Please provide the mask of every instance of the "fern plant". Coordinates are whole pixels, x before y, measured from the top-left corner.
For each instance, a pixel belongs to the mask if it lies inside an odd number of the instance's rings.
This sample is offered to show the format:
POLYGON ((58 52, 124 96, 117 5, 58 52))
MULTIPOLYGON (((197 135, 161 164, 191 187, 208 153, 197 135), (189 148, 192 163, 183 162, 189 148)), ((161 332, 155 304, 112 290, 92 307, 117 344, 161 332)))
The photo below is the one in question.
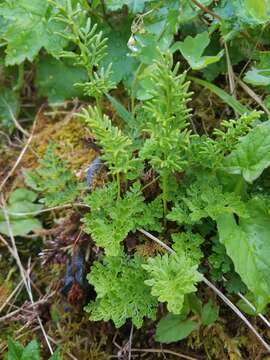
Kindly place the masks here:
POLYGON ((183 307, 185 295, 196 291, 196 283, 202 279, 202 275, 197 270, 197 265, 194 265, 190 259, 184 255, 172 254, 170 255, 166 254, 162 256, 158 255, 153 258, 149 258, 147 264, 143 265, 143 267, 148 273, 149 279, 145 280, 145 284, 151 287, 151 293, 153 296, 157 296, 160 302, 167 302, 167 307, 169 311, 175 314, 180 314, 183 307))
POLYGON ((142 327, 144 316, 155 320, 158 303, 157 299, 151 295, 149 287, 144 284, 147 275, 146 271, 141 266, 145 263, 144 259, 136 255, 132 259, 124 255, 116 257, 105 257, 103 263, 95 262, 91 269, 91 271, 88 275, 88 280, 95 288, 97 295, 96 301, 91 303, 86 307, 86 311, 90 313, 90 319, 95 321, 102 320, 107 321, 111 319, 117 327, 122 326, 129 318, 137 328, 142 327))
POLYGON ((65 24, 67 28, 65 32, 61 32, 60 35, 70 42, 77 46, 78 51, 74 51, 66 50, 62 51, 60 56, 72 59, 76 65, 81 66, 86 69, 88 77, 88 81, 83 83, 77 83, 76 86, 81 87, 85 95, 96 98, 96 102, 101 114, 100 105, 101 96, 110 90, 115 87, 115 83, 111 79, 112 72, 111 67, 111 63, 106 69, 102 68, 97 70, 101 62, 106 55, 107 39, 103 37, 102 31, 97 32, 97 24, 92 25, 91 20, 87 15, 82 1, 76 2, 76 6, 74 6, 72 0, 66 0, 62 1, 56 0, 50 0, 58 10, 59 12, 56 17, 57 20, 65 24))
POLYGON ((26 184, 33 189, 41 193, 45 197, 40 200, 48 206, 53 206, 62 205, 73 202, 83 189, 84 185, 79 182, 68 166, 67 162, 57 156, 55 150, 56 146, 54 144, 50 144, 47 149, 44 158, 39 161, 40 166, 35 170, 25 170, 24 175, 26 184))
POLYGON ((123 251, 121 244, 130 231, 134 231, 139 227, 144 227, 150 230, 160 231, 161 227, 158 220, 162 217, 162 213, 159 199, 155 200, 151 204, 146 204, 138 183, 135 183, 122 199, 117 197, 117 184, 113 182, 107 186, 98 189, 85 198, 85 203, 91 207, 91 212, 84 217, 83 221, 85 224, 85 231, 91 235, 95 241, 97 245, 104 248, 107 255, 114 256, 120 255, 123 251))
POLYGON ((113 126, 111 121, 106 114, 100 114, 98 108, 89 106, 88 108, 83 110, 79 115, 86 123, 94 134, 99 145, 101 145, 103 152, 102 158, 108 167, 110 172, 113 177, 116 177, 118 185, 118 197, 120 197, 120 178, 122 174, 125 178, 137 178, 142 167, 138 158, 133 155, 134 147, 132 139, 126 135, 117 127, 113 126))
POLYGON ((168 54, 163 56, 157 62, 151 77, 153 88, 150 93, 152 98, 144 103, 143 108, 146 115, 146 119, 143 130, 148 136, 140 152, 141 158, 149 161, 153 168, 157 171, 161 178, 161 185, 163 192, 164 213, 167 214, 168 187, 168 183, 170 175, 175 172, 183 171, 187 165, 186 152, 189 145, 190 132, 188 130, 188 121, 190 117, 190 110, 187 106, 191 93, 188 92, 189 83, 185 81, 185 74, 178 75, 179 67, 179 62, 172 70, 173 62, 172 55, 168 54))

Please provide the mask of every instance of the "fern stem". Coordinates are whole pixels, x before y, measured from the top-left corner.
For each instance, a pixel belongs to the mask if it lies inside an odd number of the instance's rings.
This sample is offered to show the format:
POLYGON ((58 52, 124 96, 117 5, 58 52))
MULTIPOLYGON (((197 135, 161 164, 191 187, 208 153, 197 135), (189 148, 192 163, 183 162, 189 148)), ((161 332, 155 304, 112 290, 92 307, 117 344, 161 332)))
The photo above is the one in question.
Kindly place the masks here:
POLYGON ((121 186, 120 175, 118 172, 116 175, 117 179, 118 191, 117 199, 120 199, 121 195, 121 186))
POLYGON ((134 117, 135 114, 135 107, 136 89, 137 83, 139 74, 142 69, 144 69, 144 64, 142 63, 141 62, 137 69, 134 75, 134 78, 131 85, 131 112, 134 117))
POLYGON ((99 114, 102 118, 101 100, 102 99, 98 96, 95 97, 96 102, 96 106, 99 114))
POLYGON ((167 204, 167 187, 168 179, 167 175, 163 175, 162 178, 162 191, 163 191, 162 195, 163 205, 164 221, 164 225, 166 225, 167 222, 166 217, 168 211, 167 204))

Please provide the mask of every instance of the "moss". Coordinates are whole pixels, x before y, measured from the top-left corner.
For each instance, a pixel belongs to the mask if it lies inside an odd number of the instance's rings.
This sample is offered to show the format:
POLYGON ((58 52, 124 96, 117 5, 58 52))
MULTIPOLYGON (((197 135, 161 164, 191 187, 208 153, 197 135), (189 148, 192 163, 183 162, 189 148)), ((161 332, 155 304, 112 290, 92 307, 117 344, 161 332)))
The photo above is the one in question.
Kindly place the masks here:
POLYGON ((38 159, 44 156, 49 142, 54 142, 57 146, 58 155, 67 160, 71 167, 74 171, 85 170, 89 164, 97 155, 96 151, 95 151, 87 145, 87 137, 88 131, 78 119, 74 116, 71 118, 65 119, 65 118, 57 122, 53 121, 49 118, 42 115, 38 120, 39 124, 36 130, 35 135, 31 143, 29 150, 25 155, 22 162, 22 166, 26 168, 35 168, 38 164, 38 159))

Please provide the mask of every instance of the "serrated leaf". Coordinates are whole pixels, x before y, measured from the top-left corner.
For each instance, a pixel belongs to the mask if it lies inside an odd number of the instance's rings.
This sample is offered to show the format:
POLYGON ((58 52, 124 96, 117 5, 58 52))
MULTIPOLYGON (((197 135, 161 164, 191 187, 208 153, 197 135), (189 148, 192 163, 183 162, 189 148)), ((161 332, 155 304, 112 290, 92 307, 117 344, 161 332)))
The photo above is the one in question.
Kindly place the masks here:
POLYGON ((241 174, 247 182, 252 182, 256 179, 262 174, 263 170, 267 168, 270 164, 270 121, 265 122, 265 123, 258 125, 247 135, 241 139, 239 143, 231 154, 226 157, 225 162, 225 167, 226 171, 232 174, 241 174))
POLYGON ((144 282, 151 287, 151 295, 158 297, 159 302, 166 302, 168 310, 174 314, 178 315, 181 314, 184 304, 185 295, 196 291, 196 284, 202 279, 201 275, 197 270, 197 265, 194 265, 188 257, 182 256, 166 254, 162 256, 159 255, 148 259, 147 265, 143 265, 143 267, 148 273, 149 279, 144 282))
POLYGON ((83 95, 83 91, 74 85, 74 84, 87 81, 87 76, 86 71, 82 68, 77 66, 73 66, 70 61, 58 60, 50 56, 46 56, 39 61, 36 67, 36 75, 35 82, 38 89, 38 95, 48 97, 49 103, 52 104, 62 104, 65 100, 74 98, 75 97, 79 97, 83 95))
POLYGON ((270 299, 270 279, 269 275, 270 261, 270 217, 264 203, 261 199, 256 198, 249 201, 247 205, 249 213, 249 218, 239 218, 238 224, 232 214, 226 214, 222 215, 217 219, 217 223, 220 241, 225 245, 227 253, 233 261, 235 269, 249 289, 256 297, 258 302, 263 307, 270 299))
POLYGON ((130 56, 130 51, 127 45, 129 38, 131 34, 131 23, 126 20, 118 25, 118 28, 110 31, 106 31, 105 35, 108 39, 106 52, 107 54, 102 61, 100 65, 105 68, 111 64, 112 64, 112 73, 111 80, 117 83, 121 81, 129 82, 129 81, 138 65, 137 61, 134 57, 130 56))
POLYGON ((64 25, 51 18, 51 14, 53 9, 49 4, 47 0, 42 1, 36 0, 24 0, 20 1, 10 0, 12 1, 5 0, 0 7, 0 15, 8 22, 5 30, 2 36, 7 42, 5 65, 10 65, 19 64, 26 60, 32 61, 42 47, 52 54, 59 54, 66 42, 63 38, 56 34, 64 28, 64 25))
POLYGON ((84 309, 91 314, 90 319, 96 321, 102 320, 107 321, 111 319, 115 324, 117 328, 121 326, 130 318, 133 324, 138 328, 142 327, 144 316, 155 320, 158 301, 150 293, 150 288, 143 283, 147 275, 141 266, 145 260, 141 257, 136 255, 132 258, 125 255, 120 256, 115 256, 105 257, 103 263, 98 262, 94 262, 90 272, 87 277, 89 283, 93 285, 97 294, 96 302, 92 302, 84 309))
POLYGON ((156 337, 155 335, 156 340, 162 343, 169 343, 178 341, 183 339, 190 335, 190 333, 198 328, 198 324, 194 321, 186 319, 182 316, 178 315, 169 314, 160 320, 157 326, 156 333, 156 337))
POLYGON ((213 323, 218 319, 219 313, 219 307, 215 304, 214 304, 212 300, 209 300, 209 302, 203 306, 201 317, 203 325, 209 325, 213 323))
POLYGON ((173 52, 179 49, 184 57, 188 62, 191 67, 195 70, 199 70, 204 68, 208 65, 214 63, 218 61, 222 58, 224 52, 220 51, 216 56, 202 56, 204 51, 210 42, 210 38, 208 32, 204 32, 199 34, 194 37, 188 36, 185 38, 183 42, 178 42, 173 45, 172 50, 173 52))

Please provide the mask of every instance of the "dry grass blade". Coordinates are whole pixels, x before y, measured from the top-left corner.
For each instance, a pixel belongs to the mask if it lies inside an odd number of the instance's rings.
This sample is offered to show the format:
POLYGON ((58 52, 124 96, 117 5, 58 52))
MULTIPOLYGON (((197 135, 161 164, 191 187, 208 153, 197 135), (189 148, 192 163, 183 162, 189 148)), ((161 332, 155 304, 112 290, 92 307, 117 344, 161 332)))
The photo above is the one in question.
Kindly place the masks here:
POLYGON ((151 353, 154 353, 169 354, 175 356, 182 359, 191 360, 198 360, 198 359, 184 354, 178 353, 174 351, 165 349, 137 349, 135 348, 130 350, 133 352, 151 353))
MULTIPOLYGON (((11 243, 11 248, 9 245, 8 248, 10 251, 16 262, 20 272, 21 277, 28 295, 30 301, 34 306, 34 302, 30 284, 29 274, 25 271, 21 262, 19 254, 17 249, 15 240, 10 223, 8 214, 5 205, 5 200, 3 194, 1 196, 1 203, 3 212, 7 226, 11 243)), ((53 354, 53 350, 41 320, 39 316, 37 314, 37 318, 39 325, 44 337, 48 347, 51 354, 53 354)))
MULTIPOLYGON (((215 292, 223 301, 225 303, 229 306, 248 327, 253 333, 269 353, 270 353, 270 345, 267 343, 265 341, 249 321, 244 315, 227 297, 213 284, 206 278, 203 275, 203 282, 215 292)), ((148 232, 143 229, 138 229, 139 231, 149 238, 156 242, 163 247, 168 251, 173 254, 176 254, 175 251, 165 244, 160 240, 148 232)))
POLYGON ((228 47, 226 42, 224 42, 225 53, 226 57, 228 73, 229 83, 230 91, 231 95, 233 95, 235 91, 236 88, 235 83, 235 79, 233 70, 229 54, 228 47))
POLYGON ((267 115, 270 115, 270 111, 269 110, 265 105, 262 100, 250 87, 237 77, 235 76, 237 82, 248 95, 265 111, 267 115))
POLYGON ((36 121, 40 113, 41 109, 40 109, 33 124, 31 133, 27 140, 26 144, 25 145, 15 163, 7 175, 2 182, 0 186, 0 193, 10 177, 11 177, 21 161, 31 142, 33 137, 36 125, 36 121))

